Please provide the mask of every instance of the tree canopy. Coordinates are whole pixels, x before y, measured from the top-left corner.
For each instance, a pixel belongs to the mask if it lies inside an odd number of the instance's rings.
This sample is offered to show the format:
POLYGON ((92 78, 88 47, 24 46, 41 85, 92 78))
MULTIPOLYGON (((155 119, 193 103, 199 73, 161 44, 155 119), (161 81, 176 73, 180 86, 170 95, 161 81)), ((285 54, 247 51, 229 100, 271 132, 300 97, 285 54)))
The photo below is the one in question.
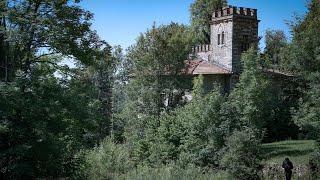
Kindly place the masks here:
POLYGON ((194 0, 196 1, 192 3, 190 7, 191 20, 192 28, 195 34, 195 40, 197 44, 209 44, 210 42, 210 36, 211 32, 210 25, 212 20, 212 16, 214 11, 220 9, 228 4, 226 0, 194 0))
MULTIPOLYGON (((213 11, 226 5, 226 0, 195 0, 190 7, 191 19, 191 26, 174 23, 152 27, 139 35, 135 43, 124 53, 120 46, 113 47, 99 38, 96 32, 91 29, 93 14, 81 8, 78 0, 1 0, 0 8, 0 179, 152 179, 156 178, 173 179, 193 179, 199 176, 209 179, 215 178, 218 171, 229 174, 221 179, 261 179, 262 158, 261 154, 261 143, 293 138, 319 139, 320 125, 319 73, 320 69, 320 1, 311 0, 307 15, 297 19, 292 25, 292 41, 286 39, 282 31, 272 30, 266 31, 266 47, 264 53, 252 48, 242 54, 241 63, 243 67, 241 73, 231 75, 239 81, 229 92, 221 93, 219 85, 213 84, 213 89, 204 89, 207 76, 185 74, 186 61, 193 58, 190 51, 194 45, 210 42, 210 24, 213 11), (291 72, 292 76, 282 77, 281 84, 272 80, 269 68, 277 68, 291 72), (274 66, 266 64, 270 59, 274 66), (74 67, 68 66, 73 61, 74 67)), ((315 175, 319 166, 320 144, 310 160, 311 169, 315 175)))

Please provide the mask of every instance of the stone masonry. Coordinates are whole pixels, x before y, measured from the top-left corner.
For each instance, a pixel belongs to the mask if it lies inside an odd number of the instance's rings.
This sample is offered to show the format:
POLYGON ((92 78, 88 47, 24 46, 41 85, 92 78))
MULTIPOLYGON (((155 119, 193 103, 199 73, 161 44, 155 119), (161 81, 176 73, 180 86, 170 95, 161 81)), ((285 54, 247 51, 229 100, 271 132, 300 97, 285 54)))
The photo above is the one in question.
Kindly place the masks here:
MULTIPOLYGON (((202 45, 195 47, 193 51, 199 61, 199 59, 207 62, 210 64, 221 68, 226 70, 230 72, 228 85, 228 89, 232 89, 237 81, 242 68, 241 63, 241 54, 252 46, 257 47, 259 39, 258 34, 258 27, 259 21, 257 18, 257 9, 238 7, 232 6, 228 6, 213 12, 211 26, 211 41, 210 45, 202 45)), ((216 74, 212 71, 212 75, 216 74)))

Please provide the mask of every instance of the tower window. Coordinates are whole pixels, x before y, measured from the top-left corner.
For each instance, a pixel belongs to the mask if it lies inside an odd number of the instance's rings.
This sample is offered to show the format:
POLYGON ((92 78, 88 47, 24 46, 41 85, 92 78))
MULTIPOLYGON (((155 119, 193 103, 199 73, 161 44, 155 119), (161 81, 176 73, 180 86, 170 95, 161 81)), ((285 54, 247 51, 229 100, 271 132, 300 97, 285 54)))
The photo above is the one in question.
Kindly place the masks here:
POLYGON ((221 34, 218 34, 218 45, 222 44, 221 43, 220 38, 221 38, 221 34))
POLYGON ((225 44, 225 33, 223 31, 222 34, 221 44, 225 44))
POLYGON ((244 35, 242 41, 241 52, 247 51, 250 47, 250 44, 249 39, 247 35, 244 35))

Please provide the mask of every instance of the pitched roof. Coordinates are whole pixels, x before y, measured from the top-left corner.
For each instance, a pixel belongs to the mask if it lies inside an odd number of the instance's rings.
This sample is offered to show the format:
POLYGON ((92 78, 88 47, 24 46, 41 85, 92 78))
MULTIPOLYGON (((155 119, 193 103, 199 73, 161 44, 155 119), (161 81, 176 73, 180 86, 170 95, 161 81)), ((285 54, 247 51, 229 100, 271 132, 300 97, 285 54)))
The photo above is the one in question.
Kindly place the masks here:
POLYGON ((189 75, 211 74, 231 74, 232 72, 226 69, 214 64, 212 64, 206 61, 202 60, 188 60, 186 63, 186 68, 185 73, 189 75))

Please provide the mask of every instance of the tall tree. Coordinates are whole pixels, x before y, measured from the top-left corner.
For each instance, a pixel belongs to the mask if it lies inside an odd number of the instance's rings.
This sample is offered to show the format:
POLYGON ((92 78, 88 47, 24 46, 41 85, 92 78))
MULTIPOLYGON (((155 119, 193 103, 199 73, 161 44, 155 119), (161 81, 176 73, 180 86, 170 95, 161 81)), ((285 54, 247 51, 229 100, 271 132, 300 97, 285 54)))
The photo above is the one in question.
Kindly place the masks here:
POLYGON ((83 145, 82 140, 83 136, 92 124, 88 123, 88 114, 76 102, 82 105, 88 102, 86 98, 77 98, 78 94, 73 94, 75 89, 71 90, 69 82, 71 73, 67 71, 63 78, 56 77, 56 73, 64 69, 57 64, 65 57, 72 58, 77 62, 89 65, 93 63, 93 57, 99 55, 100 48, 104 43, 98 37, 94 31, 90 30, 92 14, 77 6, 78 1, 25 0, 18 1, 11 0, 6 3, 6 13, 1 12, 1 29, 0 33, 8 45, 10 53, 6 52, 5 56, 10 57, 10 61, 14 64, 14 70, 15 75, 8 84, 0 84, 0 94, 1 102, 0 111, 1 167, 1 176, 10 179, 30 178, 61 177, 69 176, 74 162, 73 156, 83 145))
POLYGON ((7 38, 11 48, 15 50, 13 59, 18 69, 20 69, 26 73, 30 71, 31 66, 37 63, 42 62, 41 57, 54 54, 60 54, 72 57, 85 63, 92 61, 95 51, 94 49, 102 45, 95 32, 90 30, 92 15, 91 13, 82 9, 75 4, 79 2, 78 0, 74 2, 70 0, 66 1, 59 1, 41 0, 37 1, 29 0, 25 0, 21 1, 8 1, 8 9, 4 18, 7 20, 6 29, 10 32, 7 38))
POLYGON ((320 2, 316 0, 312 0, 309 5, 308 10, 309 10, 305 17, 299 20, 293 27, 293 40, 288 51, 291 54, 290 59, 289 67, 297 72, 301 76, 300 81, 301 82, 299 88, 303 92, 305 96, 301 98, 300 107, 296 110, 294 118, 296 123, 303 129, 306 129, 303 127, 309 127, 309 133, 316 132, 312 138, 320 138, 319 135, 320 128, 319 124, 320 120, 319 115, 319 93, 318 89, 319 87, 320 55, 320 42, 319 38, 317 38, 320 34, 320 2))
POLYGON ((174 90, 174 89, 179 90, 183 84, 179 80, 181 79, 179 75, 182 71, 185 65, 185 60, 187 60, 191 45, 191 39, 189 35, 189 30, 184 26, 173 23, 171 24, 153 28, 140 36, 136 44, 129 49, 128 58, 132 63, 132 80, 130 80, 131 88, 139 88, 130 92, 134 92, 131 97, 134 101, 139 100, 140 104, 136 107, 138 112, 144 112, 150 115, 160 116, 160 114, 163 110, 164 106, 165 95, 174 90))
POLYGON ((225 118, 225 123, 230 124, 230 132, 232 132, 232 129, 242 129, 242 127, 249 127, 255 129, 259 129, 262 133, 265 129, 267 124, 273 120, 273 106, 274 100, 271 85, 269 80, 263 72, 263 71, 259 64, 260 60, 260 56, 258 55, 257 51, 252 48, 242 55, 242 60, 244 67, 243 72, 241 73, 239 82, 229 96, 228 101, 224 104, 223 113, 223 118, 225 118))
POLYGON ((294 112, 294 116, 293 118, 302 130, 306 133, 306 137, 312 139, 320 139, 320 104, 320 86, 319 77, 320 79, 320 74, 318 73, 314 73, 312 78, 310 78, 310 84, 308 89, 305 93, 305 95, 301 100, 300 98, 299 108, 294 112))
POLYGON ((265 43, 266 45, 264 53, 266 54, 268 58, 270 58, 272 65, 279 65, 280 63, 280 54, 281 50, 287 46, 287 40, 285 35, 283 31, 279 30, 267 30, 265 36, 265 43))
POLYGON ((123 118, 126 123, 126 136, 130 142, 135 141, 135 145, 143 147, 144 139, 146 135, 145 131, 147 127, 153 127, 153 130, 160 125, 160 116, 165 112, 173 108, 178 103, 169 103, 172 96, 182 96, 183 91, 189 84, 191 87, 191 82, 179 76, 184 68, 185 62, 188 58, 189 52, 192 46, 189 29, 185 26, 174 23, 170 24, 152 28, 145 33, 140 35, 135 45, 130 48, 127 55, 127 59, 131 61, 130 79, 127 86, 127 95, 126 108, 122 111, 123 118))
POLYGON ((198 44, 209 44, 210 42, 210 35, 211 33, 210 26, 212 19, 213 12, 227 5, 227 1, 225 0, 195 0, 195 1, 190 7, 192 28, 195 34, 196 42, 198 44))
POLYGON ((6 18, 5 14, 7 13, 7 1, 1 1, 0 4, 0 81, 3 80, 7 82, 9 79, 9 60, 8 53, 9 49, 8 44, 6 38, 7 29, 6 28, 6 18))
POLYGON ((320 2, 316 0, 311 0, 308 6, 308 12, 305 17, 297 17, 295 21, 291 24, 292 32, 292 42, 289 47, 284 50, 282 58, 282 61, 286 62, 286 68, 294 72, 307 78, 310 73, 317 72, 320 70, 319 52, 319 47, 320 41, 318 37, 320 33, 320 2))
POLYGON ((115 75, 117 68, 117 66, 120 62, 123 56, 121 48, 117 47, 113 50, 110 46, 106 46, 101 53, 100 57, 95 61, 94 68, 94 77, 97 88, 98 86, 99 93, 98 98, 101 104, 100 110, 101 116, 101 120, 99 124, 99 128, 100 140, 111 134, 112 128, 111 126, 113 114, 113 88, 115 80, 115 75))

